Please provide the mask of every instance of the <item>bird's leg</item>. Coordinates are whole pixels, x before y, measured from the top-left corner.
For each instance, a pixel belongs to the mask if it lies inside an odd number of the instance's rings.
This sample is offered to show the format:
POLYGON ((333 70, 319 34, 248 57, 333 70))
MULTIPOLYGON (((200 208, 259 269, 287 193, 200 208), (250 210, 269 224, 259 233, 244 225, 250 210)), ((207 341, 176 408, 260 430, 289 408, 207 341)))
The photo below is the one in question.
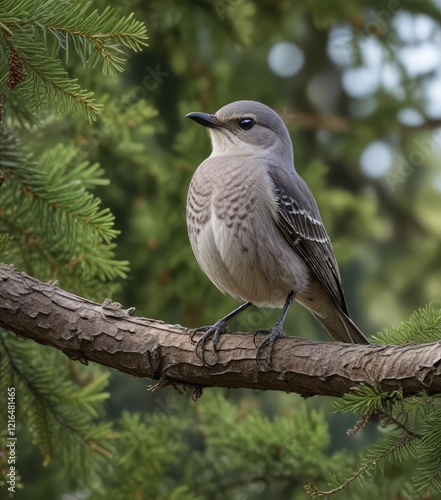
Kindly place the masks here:
POLYGON ((219 349, 218 344, 220 334, 228 332, 227 323, 234 317, 252 305, 251 301, 243 304, 210 326, 204 326, 191 330, 190 335, 191 342, 196 345, 196 354, 203 362, 207 364, 205 358, 205 345, 207 340, 212 337, 213 349, 216 353, 219 349), (194 336, 202 331, 203 333, 202 337, 196 343, 194 340, 194 336), (200 357, 197 350, 201 348, 201 355, 200 357))
POLYGON ((266 334, 266 336, 262 342, 259 346, 257 350, 256 357, 256 362, 258 367, 260 368, 259 361, 259 356, 260 352, 263 348, 268 347, 267 362, 271 368, 271 363, 273 348, 274 343, 277 338, 282 338, 288 336, 282 331, 283 324, 289 309, 294 299, 295 295, 294 291, 291 290, 287 297, 286 301, 281 314, 278 320, 274 326, 270 328, 266 329, 260 329, 255 332, 253 336, 253 340, 256 347, 257 347, 256 340, 256 336, 260 334, 266 334))

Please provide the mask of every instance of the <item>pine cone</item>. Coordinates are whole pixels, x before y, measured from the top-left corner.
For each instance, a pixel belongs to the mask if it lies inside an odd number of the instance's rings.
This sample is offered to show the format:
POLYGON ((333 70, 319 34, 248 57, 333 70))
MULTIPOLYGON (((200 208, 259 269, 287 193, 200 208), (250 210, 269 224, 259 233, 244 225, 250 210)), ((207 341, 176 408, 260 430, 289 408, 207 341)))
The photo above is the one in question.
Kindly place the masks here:
POLYGON ((8 87, 12 90, 25 79, 26 75, 23 65, 23 62, 17 51, 12 47, 10 47, 9 68, 9 75, 7 83, 8 87))

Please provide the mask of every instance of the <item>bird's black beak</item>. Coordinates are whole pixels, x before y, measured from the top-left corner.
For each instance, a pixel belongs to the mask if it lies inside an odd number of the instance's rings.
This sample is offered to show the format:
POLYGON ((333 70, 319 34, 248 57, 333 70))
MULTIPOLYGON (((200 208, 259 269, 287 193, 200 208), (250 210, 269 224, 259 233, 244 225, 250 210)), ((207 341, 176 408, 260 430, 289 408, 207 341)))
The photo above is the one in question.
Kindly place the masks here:
POLYGON ((196 122, 208 128, 214 129, 226 127, 219 121, 217 119, 214 114, 208 114, 200 112, 193 112, 186 115, 186 117, 191 119, 196 122))

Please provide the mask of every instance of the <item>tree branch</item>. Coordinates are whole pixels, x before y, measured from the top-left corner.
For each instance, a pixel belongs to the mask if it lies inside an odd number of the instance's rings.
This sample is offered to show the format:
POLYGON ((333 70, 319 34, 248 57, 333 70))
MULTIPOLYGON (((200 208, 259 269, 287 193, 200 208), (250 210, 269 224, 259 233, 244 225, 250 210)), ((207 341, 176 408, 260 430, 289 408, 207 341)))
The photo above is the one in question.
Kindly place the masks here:
MULTIPOLYGON (((296 127, 309 130, 326 129, 335 132, 347 133, 352 131, 358 120, 349 119, 345 116, 341 115, 325 114, 313 114, 297 112, 292 112, 286 108, 278 111, 285 123, 294 125, 296 127)), ((437 119, 428 119, 420 125, 401 125, 398 123, 391 129, 402 135, 406 134, 425 131, 432 131, 441 126, 441 120, 437 119)))
POLYGON ((405 394, 413 394, 424 390, 431 394, 441 392, 441 342, 417 345, 393 346, 353 345, 330 342, 315 342, 295 337, 279 340, 275 345, 272 368, 258 370, 255 360, 256 350, 250 334, 229 334, 221 336, 221 349, 216 358, 209 358, 215 366, 204 366, 197 356, 185 328, 150 319, 132 316, 132 310, 123 310, 121 306, 108 300, 100 305, 28 276, 9 265, 0 264, 0 326, 24 337, 60 350, 73 359, 93 361, 135 376, 205 387, 225 387, 280 390, 310 395, 341 396, 352 387, 363 382, 375 384, 385 392, 402 388, 405 394))

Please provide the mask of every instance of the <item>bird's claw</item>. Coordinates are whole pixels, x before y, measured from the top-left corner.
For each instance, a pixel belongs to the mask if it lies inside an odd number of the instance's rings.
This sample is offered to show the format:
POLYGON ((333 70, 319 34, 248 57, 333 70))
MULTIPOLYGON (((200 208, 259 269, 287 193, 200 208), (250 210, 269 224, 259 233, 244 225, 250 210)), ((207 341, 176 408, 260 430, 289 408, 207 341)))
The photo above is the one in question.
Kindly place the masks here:
POLYGON ((201 361, 209 366, 215 366, 209 363, 208 363, 205 357, 206 347, 206 343, 211 337, 212 339, 213 350, 216 354, 219 350, 219 338, 220 334, 228 332, 227 324, 224 320, 219 320, 213 325, 200 327, 192 330, 190 334, 190 339, 192 344, 196 346, 196 354, 201 361), (195 335, 202 332, 204 333, 197 342, 193 339, 195 335), (199 355, 199 349, 202 352, 199 355))
POLYGON ((272 356, 274 344, 277 338, 281 338, 288 337, 283 331, 280 325, 276 324, 276 325, 268 329, 260 329, 255 332, 253 336, 253 340, 254 344, 257 348, 256 357, 256 363, 258 368, 260 369, 259 356, 262 349, 268 347, 268 350, 266 358, 267 362, 270 368, 272 364, 272 356), (260 344, 261 345, 257 346, 256 341, 256 337, 260 334, 266 334, 266 336, 260 344))

